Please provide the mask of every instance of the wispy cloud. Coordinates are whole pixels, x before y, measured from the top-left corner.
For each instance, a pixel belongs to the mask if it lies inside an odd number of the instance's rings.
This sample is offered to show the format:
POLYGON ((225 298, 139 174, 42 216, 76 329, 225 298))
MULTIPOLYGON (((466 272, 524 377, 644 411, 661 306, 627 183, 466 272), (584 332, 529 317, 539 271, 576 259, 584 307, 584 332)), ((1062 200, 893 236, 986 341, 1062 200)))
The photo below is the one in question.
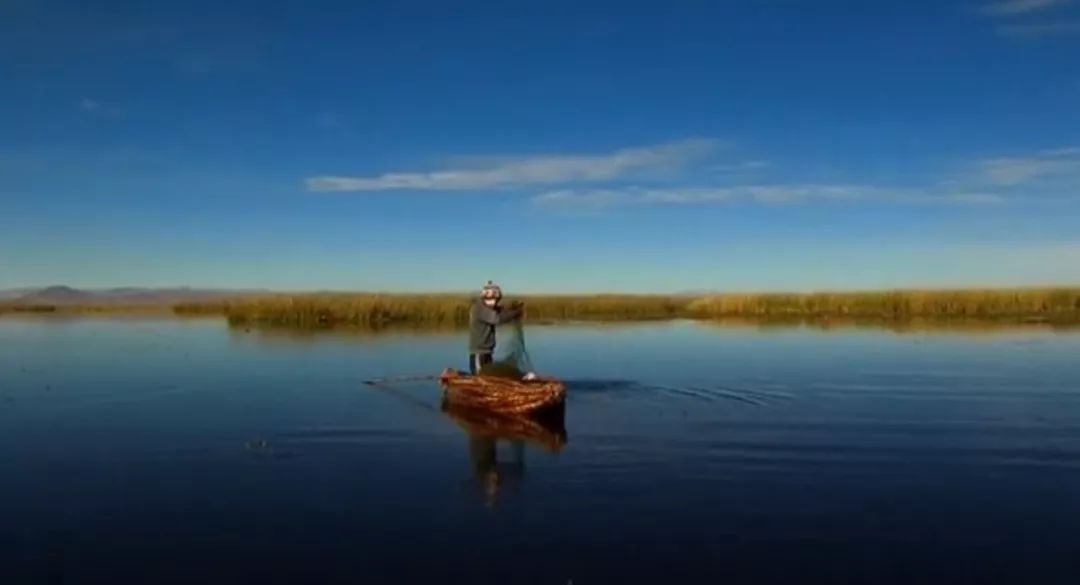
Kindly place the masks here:
POLYGON ((989 3, 983 6, 982 13, 993 16, 1010 16, 1019 15, 1042 11, 1068 4, 1072 0, 1002 0, 989 3))
POLYGON ((342 123, 341 119, 337 114, 326 112, 318 115, 316 118, 316 124, 320 127, 326 129, 335 129, 340 127, 342 123))
POLYGON ((626 148, 603 154, 553 155, 525 157, 481 156, 455 159, 449 170, 406 173, 390 173, 369 177, 312 177, 306 181, 311 191, 382 191, 401 190, 480 191, 532 186, 529 202, 539 208, 588 212, 620 207, 714 205, 737 203, 770 206, 836 203, 935 206, 981 206, 1020 202, 1061 201, 1080 189, 1080 147, 1073 146, 991 158, 972 159, 951 174, 932 178, 922 184, 900 186, 865 182, 852 178, 829 184, 776 178, 792 174, 760 159, 723 163, 699 164, 717 145, 716 140, 690 140, 636 148, 626 148), (662 170, 675 172, 663 174, 649 172, 662 170))
POLYGON ((1042 23, 1003 25, 996 28, 999 35, 1006 37, 1020 39, 1024 38, 1033 39, 1055 36, 1075 34, 1080 34, 1080 21, 1075 20, 1071 21, 1065 21, 1042 23))
POLYGON ((186 77, 197 78, 243 75, 265 71, 268 66, 267 59, 272 50, 273 41, 271 33, 258 22, 253 22, 239 30, 227 22, 208 18, 200 21, 193 29, 164 25, 157 30, 151 29, 140 34, 142 44, 163 43, 174 71, 186 77))
POLYGON ((1001 0, 985 4, 980 8, 982 14, 1005 22, 994 29, 999 36, 1015 39, 1036 39, 1053 36, 1080 33, 1080 21, 1074 20, 1038 21, 1024 20, 1034 14, 1040 14, 1073 3, 1073 0, 1001 0))
POLYGON ((124 111, 122 108, 87 97, 83 97, 77 104, 78 109, 87 116, 106 118, 118 118, 124 116, 124 111))
POLYGON ((746 202, 767 205, 786 205, 816 202, 862 201, 907 204, 982 205, 1002 203, 1005 199, 993 193, 969 192, 940 192, 857 185, 801 184, 751 185, 717 188, 646 189, 633 188, 617 189, 558 190, 540 194, 532 198, 532 203, 538 207, 568 209, 601 209, 622 206, 698 205, 746 202))
POLYGON ((612 181, 640 171, 674 170, 710 154, 719 145, 715 139, 692 139, 677 142, 636 148, 625 148, 607 154, 593 155, 584 154, 519 157, 506 157, 481 168, 462 168, 422 172, 398 172, 369 177, 322 176, 307 178, 306 183, 309 190, 318 191, 452 190, 483 190, 532 185, 547 185, 582 182, 612 181))
POLYGON ((1042 151, 1028 156, 1004 157, 984 159, 976 162, 976 171, 980 179, 985 183, 998 186, 1015 186, 1048 179, 1075 179, 1080 185, 1080 146, 1042 151))
POLYGON ((760 171, 771 167, 771 162, 763 160, 750 160, 733 163, 718 164, 710 166, 709 170, 715 173, 725 174, 751 172, 760 171))

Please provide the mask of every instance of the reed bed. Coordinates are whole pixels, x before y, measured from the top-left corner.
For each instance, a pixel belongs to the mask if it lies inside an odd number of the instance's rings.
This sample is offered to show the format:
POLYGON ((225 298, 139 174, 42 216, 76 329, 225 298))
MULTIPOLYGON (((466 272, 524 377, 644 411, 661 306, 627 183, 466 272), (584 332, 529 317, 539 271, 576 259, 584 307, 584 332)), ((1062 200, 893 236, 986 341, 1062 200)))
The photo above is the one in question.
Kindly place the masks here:
POLYGON ((229 304, 227 301, 219 300, 213 301, 200 301, 179 303, 172 306, 172 310, 174 314, 181 316, 199 317, 200 316, 216 316, 225 315, 229 304))
MULTIPOLYGON (((467 326, 471 298, 459 295, 392 295, 348 294, 328 295, 315 294, 311 295, 284 295, 232 300, 209 304, 186 304, 175 307, 177 314, 203 314, 218 312, 225 315, 231 323, 305 327, 339 326, 380 327, 397 325, 454 326, 467 326)), ((685 315, 686 301, 658 296, 633 296, 603 295, 599 296, 557 296, 508 298, 505 302, 522 301, 526 306, 526 319, 530 321, 671 319, 685 315)))
POLYGON ((51 313, 56 312, 57 307, 53 305, 37 304, 28 304, 6 303, 0 305, 0 315, 7 313, 51 313))
POLYGON ((25 304, 13 302, 0 305, 0 315, 7 314, 49 314, 68 315, 101 314, 164 314, 175 313, 175 308, 168 304, 57 304, 39 303, 25 304))
POLYGON ((763 318, 818 318, 823 317, 864 318, 885 320, 930 319, 1027 319, 1054 321, 1080 321, 1080 288, 1049 288, 1043 289, 931 290, 922 290, 844 293, 723 295, 697 299, 688 305, 688 314, 698 318, 750 317, 763 318))
MULTIPOLYGON (((686 318, 706 320, 742 319, 763 321, 842 320, 861 320, 882 322, 974 320, 1036 321, 1062 323, 1080 323, 1080 286, 1036 289, 926 290, 792 294, 722 294, 703 297, 648 295, 536 295, 506 298, 506 303, 521 299, 526 305, 526 322, 589 320, 616 322, 686 318)), ((301 328, 347 326, 373 329, 392 326, 427 327, 459 327, 467 324, 471 298, 466 295, 442 294, 276 294, 184 303, 164 308, 182 316, 223 315, 234 325, 263 325, 301 328)), ((162 307, 107 305, 62 305, 1 303, 0 312, 111 313, 161 311, 162 307)))
MULTIPOLYGON (((900 322, 914 320, 992 320, 1080 322, 1080 287, 1072 288, 959 290, 909 290, 870 292, 791 294, 725 294, 703 297, 648 295, 555 295, 506 298, 506 303, 521 299, 526 305, 526 322, 587 320, 598 321, 632 321, 686 318, 709 320, 736 318, 773 321, 831 319, 852 319, 900 322)), ((177 314, 224 314, 232 324, 308 327, 351 326, 373 328, 400 325, 423 327, 454 327, 467 325, 470 297, 461 295, 302 294, 298 295, 272 295, 175 306, 177 314)))

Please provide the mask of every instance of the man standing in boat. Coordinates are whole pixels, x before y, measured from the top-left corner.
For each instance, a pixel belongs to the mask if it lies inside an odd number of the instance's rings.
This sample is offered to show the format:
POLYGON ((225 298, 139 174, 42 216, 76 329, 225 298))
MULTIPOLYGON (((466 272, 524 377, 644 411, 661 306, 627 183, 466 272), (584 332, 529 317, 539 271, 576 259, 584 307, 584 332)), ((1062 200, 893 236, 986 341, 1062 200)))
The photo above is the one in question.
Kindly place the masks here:
POLYGON ((476 375, 484 365, 492 362, 496 343, 495 331, 496 326, 511 322, 521 317, 523 313, 523 307, 520 302, 516 302, 506 309, 501 306, 502 292, 500 287, 488 280, 481 293, 481 297, 471 305, 470 314, 469 367, 471 375, 476 375))

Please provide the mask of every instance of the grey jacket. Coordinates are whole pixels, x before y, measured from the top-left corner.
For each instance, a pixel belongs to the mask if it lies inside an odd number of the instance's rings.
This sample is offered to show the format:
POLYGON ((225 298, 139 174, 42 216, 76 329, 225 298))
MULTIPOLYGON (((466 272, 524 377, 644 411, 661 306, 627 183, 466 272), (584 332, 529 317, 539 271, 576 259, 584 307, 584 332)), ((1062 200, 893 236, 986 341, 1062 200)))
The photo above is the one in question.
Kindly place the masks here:
POLYGON ((469 352, 475 354, 488 354, 493 353, 496 343, 495 332, 496 326, 511 322, 521 317, 522 309, 504 308, 493 309, 484 305, 480 299, 474 301, 470 309, 470 319, 469 352))

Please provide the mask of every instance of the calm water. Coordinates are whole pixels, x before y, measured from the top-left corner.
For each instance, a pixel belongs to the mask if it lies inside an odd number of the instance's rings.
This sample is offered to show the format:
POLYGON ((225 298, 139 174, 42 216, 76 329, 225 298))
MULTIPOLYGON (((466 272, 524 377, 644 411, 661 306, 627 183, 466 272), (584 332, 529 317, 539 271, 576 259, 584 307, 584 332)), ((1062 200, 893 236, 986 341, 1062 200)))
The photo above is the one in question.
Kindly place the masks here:
POLYGON ((420 582, 580 584, 630 582, 1001 582, 1076 583, 1080 568, 1080 335, 1037 330, 960 333, 892 333, 888 331, 727 328, 690 323, 528 328, 528 345, 537 368, 571 381, 564 427, 523 427, 527 440, 491 440, 482 426, 441 410, 439 390, 431 381, 370 388, 361 381, 374 377, 436 372, 448 364, 464 367, 463 334, 297 335, 236 331, 215 320, 0 320, 0 583, 347 583, 420 582))

